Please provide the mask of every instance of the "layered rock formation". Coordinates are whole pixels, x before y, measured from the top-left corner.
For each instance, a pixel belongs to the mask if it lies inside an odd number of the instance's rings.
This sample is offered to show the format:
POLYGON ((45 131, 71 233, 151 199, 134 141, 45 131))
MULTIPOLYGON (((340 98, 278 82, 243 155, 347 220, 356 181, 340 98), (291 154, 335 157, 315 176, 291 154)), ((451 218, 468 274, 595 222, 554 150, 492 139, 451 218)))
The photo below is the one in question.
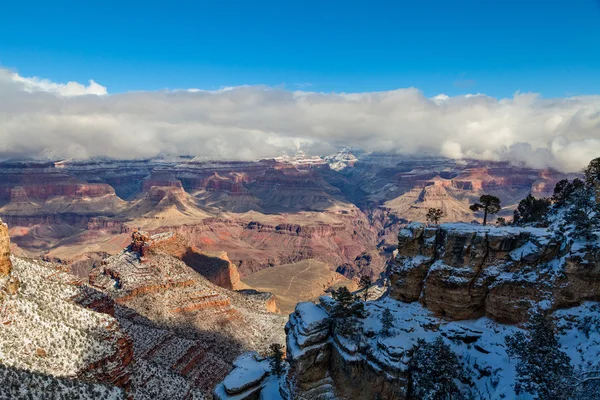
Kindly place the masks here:
POLYGON ((231 369, 233 360, 245 350, 260 350, 264 352, 271 343, 283 341, 283 317, 268 312, 270 298, 257 294, 232 292, 214 285, 180 260, 165 253, 161 249, 177 240, 173 235, 161 234, 148 237, 142 233, 134 232, 132 245, 120 254, 106 259, 90 273, 90 283, 92 287, 108 295, 115 302, 115 312, 119 320, 134 340, 134 349, 137 362, 160 366, 148 376, 157 379, 163 372, 183 380, 183 386, 209 392, 231 369))
POLYGON ((455 319, 471 319, 485 315, 499 321, 515 323, 526 320, 530 309, 540 304, 553 309, 579 304, 584 300, 600 300, 600 267, 593 252, 588 252, 582 257, 571 244, 559 239, 550 230, 535 228, 501 228, 462 224, 452 224, 430 227, 419 224, 411 224, 399 233, 398 255, 389 267, 390 287, 390 296, 405 302, 420 301, 429 309, 446 318, 455 319))
POLYGON ((332 270, 338 269, 350 278, 366 274, 376 277, 383 269, 385 260, 396 245, 395 234, 400 226, 408 220, 422 220, 429 207, 440 207, 446 211, 446 220, 471 220, 476 218, 467 205, 484 191, 499 195, 511 214, 510 206, 530 192, 546 196, 557 180, 565 176, 553 171, 539 171, 503 163, 403 157, 383 154, 361 154, 355 157, 347 151, 326 159, 302 155, 250 162, 200 160, 187 157, 167 157, 144 160, 69 160, 57 162, 15 161, 0 163, 0 216, 10 223, 14 250, 21 255, 73 262, 89 258, 87 254, 116 254, 128 240, 129 232, 138 227, 152 234, 172 229, 190 237, 190 246, 204 252, 225 251, 243 276, 271 266, 313 259, 328 263, 332 270))
MULTIPOLYGON (((365 399, 403 400, 410 398, 411 382, 410 362, 419 340, 432 341, 439 336, 457 355, 467 377, 464 382, 457 382, 462 397, 469 398, 498 400, 511 397, 514 392, 516 359, 507 356, 504 337, 521 330, 514 326, 501 324, 484 317, 476 320, 450 321, 438 317, 417 302, 407 304, 387 297, 365 304, 366 318, 355 320, 354 331, 346 335, 336 329, 336 318, 332 312, 332 299, 323 298, 319 304, 299 303, 286 326, 287 338, 287 363, 282 377, 277 378, 267 366, 260 368, 261 359, 256 359, 244 368, 236 368, 215 390, 215 398, 220 400, 271 399, 327 400, 332 399, 358 400, 365 399), (387 308, 394 321, 392 329, 387 333, 383 332, 381 322, 382 314, 387 308)), ((577 349, 578 356, 571 359, 575 367, 588 368, 600 354, 599 335, 596 331, 586 337, 586 321, 600 322, 597 317, 599 303, 588 302, 574 308, 556 311, 554 315, 558 329, 557 337, 563 347, 571 351, 577 349)))
POLYGON ((0 220, 0 277, 6 277, 11 275, 12 267, 12 263, 10 259, 10 240, 8 230, 8 226, 0 220))

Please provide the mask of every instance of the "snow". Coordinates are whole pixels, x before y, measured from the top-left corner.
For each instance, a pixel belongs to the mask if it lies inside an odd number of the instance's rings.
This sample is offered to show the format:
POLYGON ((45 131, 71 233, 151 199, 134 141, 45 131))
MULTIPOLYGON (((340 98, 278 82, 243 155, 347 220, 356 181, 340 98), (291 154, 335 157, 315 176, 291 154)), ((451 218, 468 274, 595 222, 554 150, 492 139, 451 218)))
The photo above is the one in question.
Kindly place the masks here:
POLYGON ((481 225, 456 222, 457 223, 449 223, 441 224, 440 228, 450 232, 463 232, 481 234, 488 234, 492 236, 512 236, 524 233, 528 233, 532 236, 543 238, 550 237, 553 233, 546 228, 522 227, 507 226, 481 225))
POLYGON ((258 384, 266 376, 268 369, 268 362, 264 360, 260 360, 258 354, 254 352, 243 354, 234 361, 234 370, 223 380, 223 386, 227 392, 233 394, 241 392, 258 384))
POLYGON ((297 304, 295 312, 298 314, 302 329, 302 333, 306 335, 321 329, 326 326, 329 316, 321 307, 311 302, 302 302, 297 304))
POLYGON ((512 251, 509 255, 512 261, 519 261, 529 256, 539 253, 540 248, 530 241, 529 240, 526 244, 512 251))
MULTIPOLYGON (((401 303, 388 297, 374 302, 365 303, 369 316, 362 322, 365 333, 370 331, 376 335, 364 335, 368 348, 366 352, 371 365, 383 371, 405 371, 410 357, 410 351, 420 337, 429 342, 441 335, 463 362, 476 385, 471 389, 475 398, 496 399, 518 398, 523 400, 532 398, 527 395, 515 397, 512 386, 514 382, 516 360, 510 359, 506 353, 504 337, 521 329, 517 327, 500 324, 486 317, 475 320, 447 321, 436 317, 419 303, 401 303), (394 327, 389 338, 381 335, 381 314, 386 307, 390 310, 395 319, 394 327)), ((600 307, 597 303, 589 302, 577 307, 555 312, 559 334, 560 342, 576 367, 591 364, 600 358, 600 307), (590 325, 589 338, 584 334, 581 327, 586 316, 595 316, 590 325)), ((352 355, 347 353, 342 355, 349 361, 356 359, 359 353, 352 355)), ((339 349, 343 346, 335 346, 339 349)))
POLYGON ((284 400, 280 393, 279 386, 280 388, 280 379, 275 375, 269 375, 265 380, 263 388, 260 394, 259 400, 284 400))

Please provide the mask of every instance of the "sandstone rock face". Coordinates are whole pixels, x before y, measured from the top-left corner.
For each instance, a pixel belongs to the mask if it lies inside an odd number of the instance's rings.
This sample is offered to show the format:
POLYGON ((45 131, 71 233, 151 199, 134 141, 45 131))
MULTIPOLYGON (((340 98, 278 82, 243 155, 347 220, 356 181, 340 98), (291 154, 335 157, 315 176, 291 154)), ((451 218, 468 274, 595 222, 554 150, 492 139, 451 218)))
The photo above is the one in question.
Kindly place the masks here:
POLYGON ((309 302, 298 303, 294 313, 292 313, 286 326, 287 342, 287 358, 293 371, 297 372, 299 388, 303 391, 311 391, 316 383, 326 381, 329 375, 329 361, 331 349, 329 338, 331 326, 331 320, 324 308, 309 302))
POLYGON ((429 309, 444 317, 451 319, 472 319, 485 315, 503 322, 522 322, 527 319, 529 308, 545 300, 554 308, 574 305, 586 300, 596 300, 600 294, 600 274, 599 265, 593 253, 586 253, 585 259, 569 257, 569 246, 556 240, 551 232, 537 228, 500 228, 466 224, 450 224, 427 228, 421 224, 411 224, 399 233, 398 255, 389 267, 390 297, 406 302, 420 301, 429 309))
POLYGON ((10 258, 10 240, 8 230, 8 226, 0 220, 0 277, 9 276, 11 272, 12 268, 12 264, 10 258))
MULTIPOLYGON (((236 357, 247 350, 259 350, 264 353, 271 343, 283 343, 284 317, 266 311, 266 298, 229 291, 213 284, 180 260, 162 251, 161 247, 173 243, 173 234, 151 235, 145 243, 151 244, 143 257, 131 247, 119 254, 109 258, 90 272, 90 283, 93 288, 109 296, 114 303, 114 313, 133 339, 136 362, 161 366, 152 376, 174 376, 181 381, 181 387, 210 393, 216 384, 224 378, 231 369, 236 357)), ((88 306, 109 308, 101 299, 95 298, 88 302, 88 306)), ((184 398, 184 394, 180 393, 171 398, 184 398)))
POLYGON ((354 340, 332 333, 332 321, 328 311, 330 300, 323 298, 319 305, 311 303, 299 303, 286 326, 287 340, 287 359, 290 365, 288 380, 294 388, 299 399, 315 399, 320 400, 336 398, 355 400, 376 398, 387 399, 404 399, 406 392, 406 370, 392 365, 404 358, 404 352, 396 354, 394 349, 388 347, 382 342, 378 347, 383 349, 392 363, 385 364, 358 347, 354 340))
POLYGON ((230 290, 239 290, 247 288, 240 279, 240 275, 236 266, 229 258, 227 252, 223 251, 203 251, 193 246, 190 246, 187 240, 180 235, 173 234, 164 240, 153 240, 150 248, 173 255, 184 262, 191 268, 214 284, 230 290))
MULTIPOLYGON (((464 321, 450 321, 435 315, 417 302, 405 303, 386 297, 365 303, 365 318, 355 319, 353 333, 347 334, 331 328, 334 318, 330 313, 334 301, 322 297, 319 304, 300 303, 287 324, 287 356, 289 367, 271 390, 271 375, 263 375, 266 368, 258 368, 261 361, 249 353, 246 358, 252 360, 242 368, 236 367, 215 392, 215 398, 220 400, 247 399, 291 399, 314 400, 334 399, 357 400, 369 399, 398 400, 416 399, 410 395, 411 381, 410 364, 416 348, 421 340, 430 341, 439 338, 456 354, 469 377, 468 382, 457 383, 464 398, 489 399, 513 398, 515 360, 511 360, 506 353, 505 336, 523 331, 516 326, 497 323, 487 318, 464 321), (393 328, 385 334, 382 330, 380 322, 386 310, 394 317, 393 328)), ((565 349, 581 349, 581 366, 594 361, 600 354, 595 336, 586 336, 582 322, 597 314, 600 307, 600 303, 587 302, 576 307, 558 310, 553 313, 558 329, 557 338, 565 349)))

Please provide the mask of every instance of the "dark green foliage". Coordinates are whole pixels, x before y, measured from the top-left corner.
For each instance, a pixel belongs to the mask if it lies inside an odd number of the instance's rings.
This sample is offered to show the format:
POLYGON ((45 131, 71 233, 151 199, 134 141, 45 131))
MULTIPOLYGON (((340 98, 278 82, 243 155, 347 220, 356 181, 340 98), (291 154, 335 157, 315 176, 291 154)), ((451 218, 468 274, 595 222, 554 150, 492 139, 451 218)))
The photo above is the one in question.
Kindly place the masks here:
POLYGON ((331 314, 334 320, 334 328, 338 333, 347 334, 354 333, 355 329, 355 322, 354 318, 364 318, 365 316, 364 304, 358 297, 353 295, 346 287, 342 287, 332 292, 332 298, 337 301, 331 311, 331 314))
POLYGON ((527 393, 534 395, 537 400, 561 400, 570 399, 573 379, 573 370, 568 355, 562 351, 556 337, 554 324, 551 318, 542 313, 534 313, 527 324, 528 334, 520 332, 506 337, 507 352, 510 357, 516 357, 518 361, 516 368, 516 381, 514 389, 516 394, 527 393))
POLYGON ((596 238, 594 232, 600 228, 600 204, 596 204, 594 189, 588 185, 573 192, 569 200, 572 206, 566 213, 565 224, 572 224, 572 229, 571 236, 588 240, 593 240, 596 238))
POLYGON ((334 317, 339 318, 357 317, 364 318, 364 304, 345 287, 342 287, 333 291, 332 296, 336 303, 332 311, 334 317))
POLYGON ((439 222, 445 215, 444 211, 438 208, 429 208, 428 213, 427 211, 426 217, 427 221, 434 224, 438 224, 439 222))
POLYGON ((572 181, 567 180, 569 179, 564 179, 558 182, 555 186, 553 194, 551 198, 553 204, 557 207, 562 207, 570 203, 571 197, 575 191, 584 187, 585 183, 577 178, 572 181))
POLYGON ((543 225, 547 223, 547 215, 551 205, 551 201, 546 198, 537 199, 530 194, 526 198, 520 201, 518 206, 514 213, 513 224, 518 225, 532 224, 543 225))
POLYGON ((366 301, 368 300, 369 290, 370 286, 372 285, 372 281, 371 277, 367 275, 363 275, 360 280, 359 283, 359 288, 363 290, 362 295, 363 293, 363 300, 366 301))
POLYGON ((476 203, 470 206, 470 209, 475 212, 483 210, 484 214, 483 225, 486 225, 487 219, 488 214, 495 214, 501 210, 500 201, 498 197, 491 195, 482 195, 479 200, 479 203, 476 203))
POLYGON ((460 394, 456 381, 465 379, 465 374, 462 365, 459 361, 458 357, 444 341, 441 337, 437 337, 433 342, 427 343, 423 339, 419 339, 413 351, 413 355, 408 366, 410 378, 409 385, 409 398, 428 400, 443 400, 451 398, 461 398, 460 394), (451 396, 454 394, 458 396, 451 396))
POLYGON ((600 158, 596 158, 592 160, 584 170, 585 179, 587 184, 591 186, 595 185, 600 183, 600 158))
POLYGON ((270 352, 269 357, 269 361, 271 368, 272 372, 279 376, 283 373, 284 369, 283 368, 283 346, 278 343, 272 343, 269 348, 270 352))
POLYGON ((496 221, 496 224, 499 226, 507 226, 508 223, 504 217, 498 217, 496 221))
POLYGON ((389 336, 393 327, 395 320, 395 319, 389 308, 386 307, 383 311, 381 315, 382 330, 382 334, 385 336, 389 336))

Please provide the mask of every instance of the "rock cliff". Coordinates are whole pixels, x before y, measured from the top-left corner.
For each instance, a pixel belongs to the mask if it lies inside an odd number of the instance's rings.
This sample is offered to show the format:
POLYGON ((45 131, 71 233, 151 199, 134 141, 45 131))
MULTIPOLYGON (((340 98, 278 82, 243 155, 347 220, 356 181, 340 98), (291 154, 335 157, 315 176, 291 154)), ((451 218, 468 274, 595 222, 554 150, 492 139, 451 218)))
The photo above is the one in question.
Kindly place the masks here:
POLYGON ((468 224, 448 224, 430 227, 415 223, 408 226, 399 233, 398 254, 388 267, 391 297, 406 302, 419 301, 429 309, 442 317, 459 320, 477 318, 485 315, 498 321, 513 323, 526 321, 530 308, 542 305, 546 308, 555 309, 580 304, 583 300, 600 300, 600 263, 595 252, 586 252, 583 257, 576 249, 547 229, 535 228, 501 228, 468 224))
POLYGON ((10 240, 8 230, 8 226, 0 220, 0 277, 5 277, 10 276, 12 268, 12 263, 10 259, 10 240))
MULTIPOLYGON (((335 330, 335 317, 332 311, 333 304, 331 298, 322 298, 319 304, 299 303, 286 326, 287 340, 287 363, 283 376, 278 379, 266 365, 260 368, 260 358, 244 368, 237 368, 215 389, 214 398, 219 400, 274 399, 329 400, 333 399, 356 400, 368 399, 403 400, 410 398, 411 376, 410 363, 419 340, 431 341, 439 337, 457 354, 468 378, 459 383, 461 395, 467 398, 500 400, 510 397, 513 392, 516 360, 507 356, 504 337, 522 330, 517 327, 498 323, 486 318, 458 321, 449 321, 437 316, 417 302, 404 303, 388 297, 365 303, 366 317, 355 321, 356 325, 351 335, 335 330), (389 332, 385 333, 381 325, 382 314, 387 308, 395 322, 389 332)), ((579 306, 553 312, 558 328, 557 338, 565 349, 577 350, 578 356, 571 359, 576 367, 586 367, 600 355, 600 334, 594 331, 586 336, 586 321, 593 320, 593 326, 600 326, 598 303, 586 302, 579 306)))
POLYGON ((262 296, 258 294, 233 292, 215 285, 180 260, 164 252, 165 248, 176 243, 176 236, 166 233, 149 236, 139 232, 134 232, 131 246, 116 256, 108 258, 90 272, 90 283, 93 288, 107 295, 114 301, 116 317, 133 339, 136 362, 143 363, 145 372, 159 385, 161 375, 166 374, 180 380, 180 387, 207 393, 230 371, 235 358, 246 350, 259 350, 264 352, 269 344, 283 341, 284 317, 267 312, 270 296, 262 296))

